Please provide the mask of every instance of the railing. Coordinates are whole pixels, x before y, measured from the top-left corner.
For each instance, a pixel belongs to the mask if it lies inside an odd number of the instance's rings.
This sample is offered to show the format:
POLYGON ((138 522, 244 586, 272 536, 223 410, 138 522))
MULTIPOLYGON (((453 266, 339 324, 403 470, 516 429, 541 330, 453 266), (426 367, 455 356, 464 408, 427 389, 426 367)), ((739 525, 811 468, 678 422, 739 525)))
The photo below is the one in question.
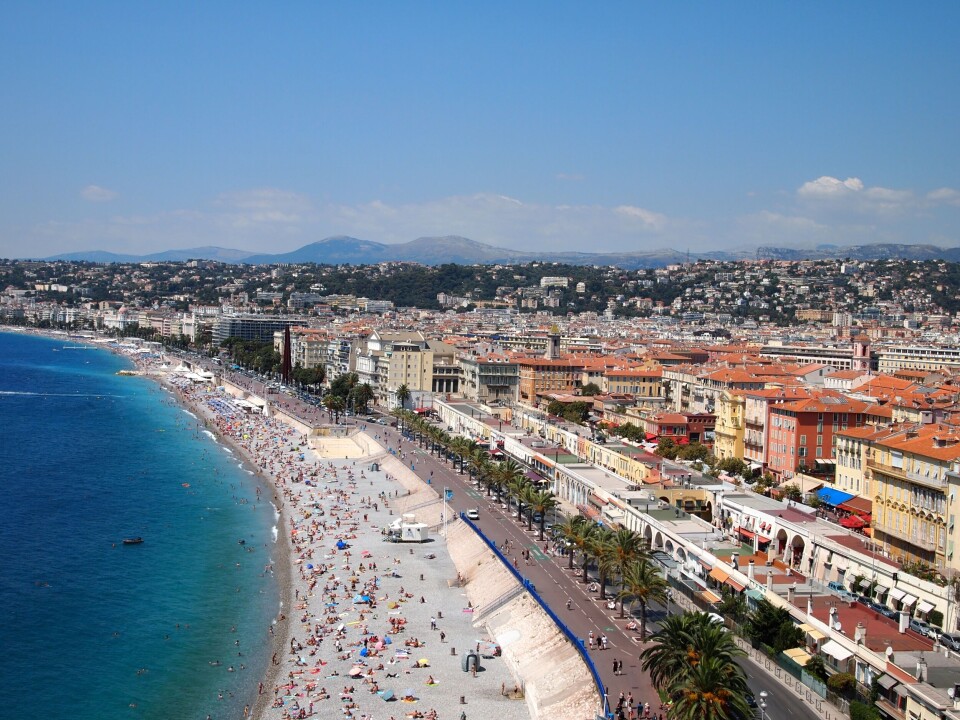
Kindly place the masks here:
POLYGON ((886 475, 900 479, 907 480, 906 472, 902 468, 898 468, 869 459, 867 459, 866 464, 868 468, 886 475))
POLYGON ((519 582, 522 586, 541 607, 577 650, 590 672, 603 704, 603 712, 606 718, 612 719, 613 715, 608 706, 606 688, 592 659, 589 655, 583 639, 579 638, 572 631, 549 606, 536 590, 534 585, 522 575, 499 549, 494 541, 487 537, 477 525, 462 512, 459 517, 484 541, 494 554, 519 582))

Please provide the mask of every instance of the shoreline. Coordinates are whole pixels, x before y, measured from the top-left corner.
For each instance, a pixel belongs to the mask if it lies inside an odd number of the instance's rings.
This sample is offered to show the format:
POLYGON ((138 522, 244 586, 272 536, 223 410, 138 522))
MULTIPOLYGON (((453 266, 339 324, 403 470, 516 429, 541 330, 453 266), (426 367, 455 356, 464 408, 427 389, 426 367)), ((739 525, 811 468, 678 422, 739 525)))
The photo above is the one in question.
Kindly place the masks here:
MULTIPOLYGON (((251 685, 242 717, 271 720, 343 714, 348 720, 396 720, 404 717, 443 720, 496 716, 502 720, 525 720, 546 710, 536 685, 548 686, 535 668, 516 655, 515 647, 504 647, 503 658, 484 656, 481 675, 461 675, 461 657, 475 647, 498 645, 501 636, 511 646, 525 627, 542 637, 547 630, 542 612, 511 603, 506 616, 476 618, 470 600, 485 602, 487 590, 514 579, 490 556, 492 570, 484 570, 479 588, 471 585, 485 550, 461 522, 452 521, 445 536, 430 537, 429 544, 382 544, 382 528, 410 509, 436 533, 441 509, 439 493, 397 456, 404 442, 394 450, 375 428, 359 427, 347 439, 312 436, 279 415, 227 414, 211 398, 230 404, 236 395, 205 384, 195 386, 171 371, 181 360, 165 351, 150 359, 86 338, 26 330, 30 334, 85 343, 127 357, 140 373, 170 392, 173 400, 225 446, 233 450, 255 476, 257 486, 268 492, 275 512, 277 536, 271 562, 280 602, 266 631, 271 633, 263 677, 258 686, 251 685), (385 621, 403 612, 404 629, 417 632, 417 649, 400 656, 404 648, 389 645, 392 631, 385 621), (326 544, 345 537, 363 549, 361 564, 326 544), (358 580, 375 601, 393 610, 374 610, 375 603, 354 605, 358 580), (407 703, 429 702, 430 710, 396 704, 405 685, 418 696, 407 703), (403 658, 421 656, 432 658, 429 671, 408 670, 403 658), (504 688, 519 687, 531 679, 531 705, 504 688), (372 637, 384 662, 361 660, 372 637), (356 696, 352 682, 340 692, 341 707, 333 708, 340 682, 363 679, 356 696), (397 694, 391 702, 382 702, 378 682, 397 694), (429 673, 428 689, 418 689, 414 676, 429 673), (332 641, 340 653, 342 640, 345 653, 328 657, 332 641), (352 676, 357 663, 363 663, 364 676, 352 676), (452 688, 443 692, 430 686, 449 684, 452 688), (375 564, 391 565, 384 576, 375 564), (376 492, 377 496, 355 497, 360 492, 376 492), (463 556, 464 548, 472 548, 469 562, 463 556), (312 659, 322 647, 323 658, 312 659), (347 581, 340 571, 354 575, 347 581)), ((572 675, 579 675, 579 659, 551 658, 572 675)), ((548 701, 551 713, 563 713, 573 697, 548 701)))
MULTIPOLYGON (((138 371, 132 375, 143 377, 168 392, 179 407, 195 416, 198 422, 215 437, 215 441, 233 449, 252 471, 257 485, 270 492, 270 505, 276 512, 277 539, 272 549, 270 562, 278 593, 279 606, 272 614, 272 626, 278 626, 285 622, 284 617, 292 606, 293 593, 292 572, 292 548, 288 535, 282 531, 288 520, 288 513, 280 491, 278 479, 259 464, 247 448, 219 428, 214 415, 203 403, 185 395, 177 385, 170 381, 170 373, 162 370, 150 359, 144 359, 123 351, 107 342, 95 342, 90 338, 62 332, 2 325, 0 331, 42 337, 52 340, 68 340, 124 358, 138 371)), ((266 693, 257 693, 253 687, 245 700, 252 710, 245 717, 261 718, 270 699, 266 693)), ((266 672, 258 682, 265 690, 275 684, 281 669, 272 664, 268 655, 265 661, 266 672)), ((267 651, 272 655, 282 652, 286 630, 272 634, 267 651)), ((161 362, 169 362, 176 357, 164 351, 161 355, 161 362)))

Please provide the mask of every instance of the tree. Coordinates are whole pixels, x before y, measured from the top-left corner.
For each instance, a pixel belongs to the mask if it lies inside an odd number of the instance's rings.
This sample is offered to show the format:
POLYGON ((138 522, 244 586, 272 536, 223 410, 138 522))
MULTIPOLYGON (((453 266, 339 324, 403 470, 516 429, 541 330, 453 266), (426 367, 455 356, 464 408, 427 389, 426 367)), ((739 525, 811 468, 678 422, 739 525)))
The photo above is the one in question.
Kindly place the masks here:
POLYGON ((580 394, 583 396, 593 396, 597 395, 601 393, 601 389, 595 382, 589 382, 581 387, 580 394))
POLYGON ((600 589, 600 599, 606 600, 606 584, 616 572, 615 558, 612 552, 612 539, 615 531, 606 526, 598 526, 598 530, 593 535, 588 550, 598 569, 600 589))
POLYGON ((668 583, 652 564, 647 559, 639 559, 631 562, 623 568, 621 589, 617 597, 621 601, 620 618, 624 618, 624 602, 629 598, 639 603, 640 609, 640 632, 641 638, 646 636, 647 607, 651 601, 666 602, 668 590, 668 583))
POLYGON ((671 438, 660 438, 654 453, 659 456, 668 459, 676 459, 679 448, 671 438))
POLYGON ((544 537, 546 516, 558 506, 558 501, 554 493, 548 490, 540 489, 535 489, 529 500, 532 514, 539 514, 540 518, 539 523, 539 540, 543 541, 544 537))
POLYGON ((334 424, 339 423, 340 415, 344 410, 346 405, 343 398, 337 395, 329 394, 324 399, 324 404, 327 409, 334 417, 334 424))
POLYGON ((406 384, 401 384, 396 391, 396 398, 400 408, 405 408, 406 402, 411 396, 410 390, 406 384))
POLYGON ((691 666, 685 674, 677 678, 670 687, 670 695, 675 698, 671 716, 674 720, 732 720, 738 717, 751 717, 752 711, 747 703, 746 697, 749 692, 745 675, 739 665, 734 662, 727 662, 720 658, 708 655, 695 665, 691 666))
POLYGON ((796 501, 798 502, 802 500, 803 494, 800 488, 797 484, 791 483, 783 486, 783 495, 785 499, 796 501))
POLYGON ((803 669, 811 676, 823 682, 827 680, 828 674, 824 660, 822 656, 818 654, 815 654, 810 657, 803 669))
POLYGON ((775 606, 766 599, 760 599, 754 611, 750 614, 744 627, 745 635, 755 642, 763 643, 772 647, 775 653, 801 645, 803 641, 803 633, 796 625, 787 609, 775 606))
MULTIPOLYGON (((696 668, 708 661, 719 664, 719 676, 714 679, 713 689, 726 688, 736 690, 745 705, 746 685, 742 670, 736 661, 747 654, 737 646, 731 633, 705 613, 697 612, 687 612, 665 618, 658 631, 650 637, 651 644, 640 653, 641 668, 648 672, 655 687, 667 691, 674 698, 684 690, 683 685, 696 668)), ((750 712, 745 710, 742 717, 750 717, 750 712)), ((706 686, 700 685, 698 690, 706 690, 706 686)), ((698 687, 695 683, 692 690, 698 687)))
POLYGON ((353 400, 355 410, 359 413, 366 414, 368 403, 374 399, 375 395, 374 391, 369 383, 362 383, 354 387, 351 392, 351 396, 353 400))

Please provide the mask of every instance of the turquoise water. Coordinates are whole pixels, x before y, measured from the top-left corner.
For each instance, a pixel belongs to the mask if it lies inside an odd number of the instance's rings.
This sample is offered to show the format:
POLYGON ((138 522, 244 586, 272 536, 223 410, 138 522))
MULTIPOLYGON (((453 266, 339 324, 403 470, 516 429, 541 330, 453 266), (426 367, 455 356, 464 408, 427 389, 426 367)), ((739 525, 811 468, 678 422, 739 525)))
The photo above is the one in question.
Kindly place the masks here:
POLYGON ((4 496, 0 508, 0 544, 3 566, 0 582, 0 717, 38 715, 47 718, 238 718, 245 703, 252 704, 269 659, 267 628, 280 603, 275 578, 263 568, 272 560, 275 513, 269 504, 256 502, 256 479, 158 386, 146 378, 117 376, 116 371, 130 366, 126 360, 101 350, 67 350, 63 341, 0 332, 0 475, 4 496), (144 544, 123 546, 121 538, 143 536, 144 544))

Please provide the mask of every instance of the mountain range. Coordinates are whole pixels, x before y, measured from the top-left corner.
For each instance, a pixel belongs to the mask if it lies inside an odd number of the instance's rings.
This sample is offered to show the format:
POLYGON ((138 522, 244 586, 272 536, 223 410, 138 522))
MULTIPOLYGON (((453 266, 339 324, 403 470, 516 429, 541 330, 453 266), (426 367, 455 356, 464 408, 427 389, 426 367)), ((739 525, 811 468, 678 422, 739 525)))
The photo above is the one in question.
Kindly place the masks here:
POLYGON ((808 249, 761 247, 741 250, 685 253, 669 249, 628 252, 599 253, 581 252, 521 252, 482 243, 458 236, 422 237, 405 243, 387 244, 344 236, 336 236, 317 241, 290 252, 275 254, 259 254, 233 249, 210 246, 140 255, 119 254, 102 251, 89 251, 54 255, 44 259, 103 263, 170 262, 192 260, 208 260, 234 264, 288 264, 311 263, 335 265, 357 265, 396 261, 417 262, 425 265, 456 264, 507 264, 540 261, 579 265, 617 266, 626 269, 655 268, 689 260, 706 259, 729 261, 752 259, 796 260, 809 259, 840 259, 863 260, 892 259, 960 261, 960 248, 943 248, 931 245, 873 244, 852 246, 820 245, 808 249))

